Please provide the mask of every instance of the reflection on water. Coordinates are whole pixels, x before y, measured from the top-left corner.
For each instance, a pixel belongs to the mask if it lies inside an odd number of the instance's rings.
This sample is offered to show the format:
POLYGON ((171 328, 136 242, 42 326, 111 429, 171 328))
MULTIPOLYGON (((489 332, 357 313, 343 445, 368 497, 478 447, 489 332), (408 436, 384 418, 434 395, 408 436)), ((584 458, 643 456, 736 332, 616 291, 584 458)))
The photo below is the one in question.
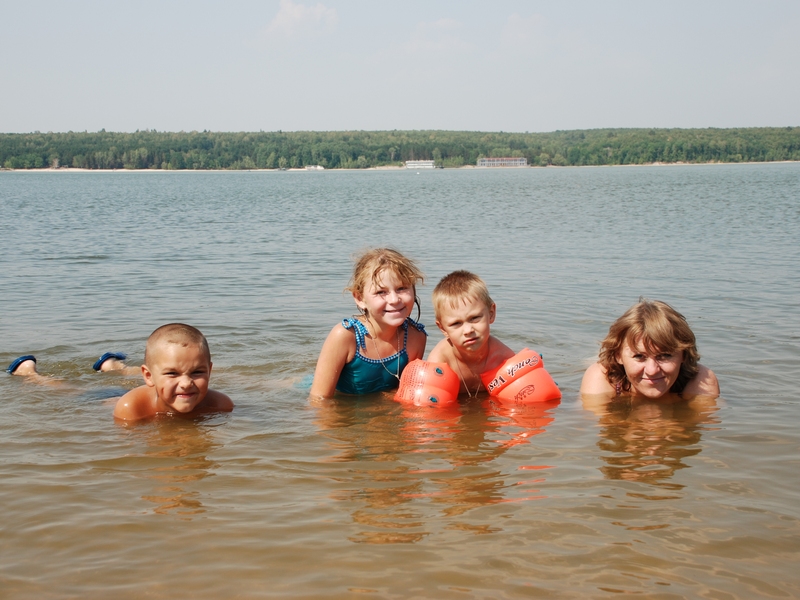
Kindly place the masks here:
MULTIPOLYGON (((671 480, 676 472, 689 467, 685 460, 700 453, 702 432, 709 430, 709 426, 720 423, 715 414, 719 408, 715 399, 704 398, 687 401, 677 397, 668 397, 657 402, 629 398, 617 398, 603 405, 596 405, 584 398, 584 406, 597 413, 601 428, 598 446, 603 452, 600 457, 607 464, 600 469, 607 479, 616 480, 636 481, 675 491, 682 489, 684 485, 671 480)), ((664 499, 663 495, 651 498, 664 499)))
POLYGON ((537 478, 513 481, 493 462, 512 447, 526 443, 552 422, 558 402, 539 405, 507 407, 487 400, 453 406, 438 407, 399 405, 384 394, 380 400, 315 400, 317 426, 336 453, 327 460, 353 464, 348 472, 347 487, 332 494, 333 500, 350 504, 353 521, 364 528, 348 539, 357 543, 389 544, 418 542, 430 534, 433 520, 444 517, 447 521, 446 528, 481 534, 503 531, 497 523, 477 523, 456 518, 476 509, 493 504, 542 499, 535 486, 544 482, 543 472, 551 465, 520 465, 519 471, 537 470, 537 478))
POLYGON ((498 439, 497 443, 506 448, 522 444, 526 444, 531 437, 544 432, 546 426, 554 420, 554 409, 560 404, 559 400, 549 402, 524 405, 514 405, 504 404, 491 400, 487 400, 484 405, 490 417, 497 423, 497 431, 506 437, 498 439))
POLYGON ((171 514, 186 519, 205 512, 200 493, 193 488, 193 484, 213 475, 217 464, 206 457, 220 446, 213 441, 213 430, 203 424, 209 417, 199 417, 194 419, 157 417, 147 423, 127 425, 140 433, 146 446, 143 459, 148 468, 140 470, 140 476, 154 481, 157 485, 141 498, 156 505, 152 512, 159 514, 171 514))

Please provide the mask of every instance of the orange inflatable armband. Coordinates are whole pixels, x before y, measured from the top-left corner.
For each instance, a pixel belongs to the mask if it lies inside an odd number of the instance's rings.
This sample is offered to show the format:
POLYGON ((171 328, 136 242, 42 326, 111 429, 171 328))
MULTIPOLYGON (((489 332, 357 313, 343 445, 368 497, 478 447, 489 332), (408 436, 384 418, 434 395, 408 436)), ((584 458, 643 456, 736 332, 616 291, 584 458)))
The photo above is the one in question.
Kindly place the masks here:
POLYGON ((460 388, 460 384, 457 374, 445 363, 435 363, 417 359, 410 362, 403 371, 398 391, 394 399, 403 403, 410 403, 418 406, 427 405, 448 405, 456 402, 460 388))
POLYGON ((526 348, 508 360, 495 370, 486 372, 481 374, 481 379, 490 396, 496 397, 504 401, 524 404, 560 400, 562 395, 559 389, 550 375, 543 366, 543 362, 539 354, 526 348))

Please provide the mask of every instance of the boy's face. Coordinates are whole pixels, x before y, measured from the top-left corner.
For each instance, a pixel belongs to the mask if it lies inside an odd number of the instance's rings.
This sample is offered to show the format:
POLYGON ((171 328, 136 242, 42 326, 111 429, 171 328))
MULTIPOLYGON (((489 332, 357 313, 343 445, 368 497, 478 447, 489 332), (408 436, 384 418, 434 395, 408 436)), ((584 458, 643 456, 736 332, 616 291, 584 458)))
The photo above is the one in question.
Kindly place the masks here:
POLYGON ((441 307, 439 317, 436 322, 437 326, 456 349, 462 354, 476 353, 488 343, 490 335, 490 325, 494 321, 496 308, 494 304, 488 306, 478 299, 470 298, 464 298, 455 308, 446 303, 441 307))
POLYGON ((180 413, 188 413, 195 409, 207 394, 212 364, 208 356, 201 347, 191 345, 186 347, 172 343, 163 343, 158 345, 150 357, 150 364, 141 366, 146 385, 154 388, 159 400, 170 409, 180 413))

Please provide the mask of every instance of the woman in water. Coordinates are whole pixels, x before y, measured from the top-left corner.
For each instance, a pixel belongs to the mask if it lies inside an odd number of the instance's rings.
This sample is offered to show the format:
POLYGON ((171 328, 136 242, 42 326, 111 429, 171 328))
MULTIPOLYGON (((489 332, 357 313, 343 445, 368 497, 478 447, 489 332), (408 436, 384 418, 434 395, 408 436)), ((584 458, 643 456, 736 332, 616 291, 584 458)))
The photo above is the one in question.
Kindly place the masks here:
POLYGON ((703 396, 717 397, 720 392, 717 378, 711 370, 698 363, 699 357, 694 334, 683 316, 665 302, 642 299, 612 324, 606 337, 602 342, 598 361, 587 369, 582 380, 580 391, 582 395, 631 396, 656 400, 673 393, 682 397, 703 396))

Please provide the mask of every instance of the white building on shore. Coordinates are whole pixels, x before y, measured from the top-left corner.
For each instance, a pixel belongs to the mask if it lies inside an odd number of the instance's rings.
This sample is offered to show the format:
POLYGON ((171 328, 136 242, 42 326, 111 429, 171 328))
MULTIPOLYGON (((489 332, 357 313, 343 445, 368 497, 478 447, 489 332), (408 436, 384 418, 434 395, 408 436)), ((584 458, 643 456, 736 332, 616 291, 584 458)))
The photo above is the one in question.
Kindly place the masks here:
POLYGON ((435 160, 410 160, 405 162, 405 167, 408 169, 435 169, 435 160))
POLYGON ((527 159, 523 157, 497 157, 495 158, 479 158, 477 162, 477 167, 527 167, 527 159))

